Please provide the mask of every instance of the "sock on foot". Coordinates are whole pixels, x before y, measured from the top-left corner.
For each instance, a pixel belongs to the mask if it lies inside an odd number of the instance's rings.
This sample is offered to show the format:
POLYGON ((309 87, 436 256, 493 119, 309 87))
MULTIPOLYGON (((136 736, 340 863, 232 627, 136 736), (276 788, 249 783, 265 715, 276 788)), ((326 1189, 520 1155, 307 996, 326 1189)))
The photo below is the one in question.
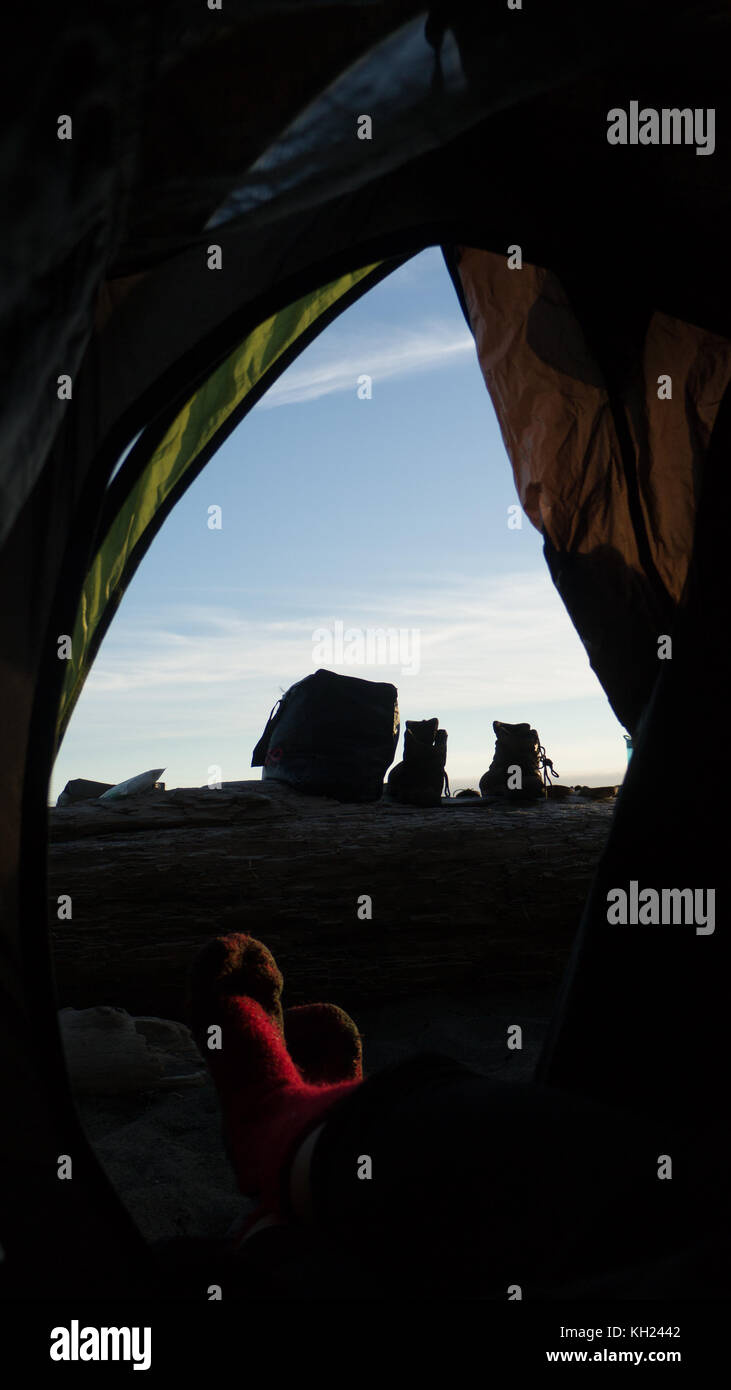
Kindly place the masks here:
MULTIPOLYGON (((350 1065, 355 1078, 335 1084, 305 1081, 284 1042, 281 1003, 282 978, 274 959, 262 944, 239 933, 210 942, 196 962, 191 983, 191 1011, 194 1036, 211 1072, 222 1106, 227 1146, 241 1192, 250 1197, 257 1196, 264 1209, 281 1215, 288 1212, 288 1179, 291 1160, 307 1134, 321 1123, 332 1106, 349 1094, 363 1077, 359 1057, 350 1065), (221 1034, 210 1034, 211 1025, 217 1025, 221 1034)), ((305 1047, 308 1076, 318 1054, 322 1061, 322 1038, 335 1027, 334 1006, 311 1006, 328 1013, 319 1013, 319 1043, 307 1045, 307 1030, 301 1015, 292 1027, 305 1047)), ((352 1055, 355 1044, 351 1033, 349 1044, 352 1055)))

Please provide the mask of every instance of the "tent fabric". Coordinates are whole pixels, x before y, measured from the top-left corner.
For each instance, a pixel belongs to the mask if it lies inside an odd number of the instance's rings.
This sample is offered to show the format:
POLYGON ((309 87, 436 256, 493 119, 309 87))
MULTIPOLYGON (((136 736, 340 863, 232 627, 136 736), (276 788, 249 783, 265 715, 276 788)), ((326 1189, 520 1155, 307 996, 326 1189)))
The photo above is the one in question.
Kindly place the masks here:
POLYGON ((332 307, 345 297, 352 303, 353 290, 365 280, 367 285, 374 284, 376 267, 364 267, 305 297, 265 321, 221 364, 178 414, 127 495, 96 552, 82 591, 58 716, 57 747, 61 741, 95 655, 130 580, 158 528, 159 515, 173 492, 190 483, 197 458, 215 441, 219 443, 234 411, 238 420, 242 418, 241 403, 253 404, 281 371, 295 346, 299 351, 332 307))
POLYGON ((658 670, 658 638, 669 631, 684 590, 692 548, 698 483, 720 400, 731 377, 731 345, 726 339, 660 313, 650 316, 636 354, 628 352, 626 374, 620 391, 606 378, 557 275, 532 265, 511 267, 510 258, 471 248, 458 248, 458 271, 485 381, 495 407, 523 509, 549 546, 551 571, 619 720, 633 733, 651 693, 658 670), (617 411, 627 427, 624 440, 618 433, 617 411), (633 493, 640 508, 633 516, 633 493), (622 456, 625 438, 630 457, 622 456))
MULTIPOLYGON (((670 1146, 683 1125, 691 1126, 708 1163, 708 1177, 727 1186, 712 1158, 719 1126, 725 1124, 721 1099, 727 1092, 730 1058, 727 1020, 731 946, 724 880, 728 814, 713 741, 722 729, 731 674, 731 651, 723 637, 728 621, 728 518, 731 513, 731 387, 727 387, 717 413, 699 492, 695 542, 683 604, 679 610, 671 661, 664 661, 634 742, 633 755, 616 808, 611 833, 592 885, 537 1072, 537 1079, 625 1106, 642 1115, 663 1117, 670 1146), (713 921, 701 927, 657 926, 612 929, 606 925, 607 892, 633 881, 640 887, 690 887, 714 893, 713 921), (692 753, 679 766, 677 751, 682 739, 692 753), (614 1032, 615 1043, 609 1050, 605 1038, 614 1032), (622 1011, 622 1028, 617 1030, 617 1009, 622 1011)), ((730 1213, 719 1208, 714 1214, 715 1232, 722 1231, 730 1213)), ((692 1278, 683 1296, 696 1296, 692 1278)))
MULTIPOLYGON (((731 14, 715 0, 621 0, 588 16, 579 0, 557 7, 394 4, 228 0, 220 13, 191 0, 160 5, 72 0, 43 14, 19 10, 3 52, 1 174, 4 183, 0 324, 4 361, 0 415, 0 768, 0 1064, 4 1121, 0 1139, 0 1288, 29 1296, 64 1287, 69 1294, 155 1289, 154 1262, 95 1159, 75 1114, 60 1045, 47 922, 47 793, 66 669, 57 656, 57 635, 75 631, 83 587, 100 549, 164 437, 206 383, 260 325, 345 275, 437 245, 444 246, 462 302, 468 305, 453 247, 504 259, 509 244, 522 244, 525 280, 476 275, 471 306, 506 438, 525 447, 541 390, 553 382, 563 401, 549 412, 553 439, 586 516, 574 526, 547 436, 511 460, 529 512, 541 520, 548 566, 615 706, 639 732, 595 894, 589 901, 545 1063, 545 1079, 598 1094, 611 1089, 613 1059, 602 1050, 601 980, 611 978, 614 1001, 630 988, 632 964, 601 921, 601 885, 641 868, 670 883, 709 883, 722 792, 713 757, 703 766, 690 836, 674 812, 676 788, 661 749, 683 735, 684 708, 698 726, 725 706, 727 689, 725 570, 729 433, 720 399, 731 332, 728 51, 731 14), (717 148, 708 158, 687 147, 611 147, 606 141, 606 113, 639 98, 648 106, 715 110, 717 148), (668 354, 679 381, 670 415, 650 400, 648 383, 668 354), (351 167, 342 167, 343 122, 353 131, 363 108, 374 116, 374 148, 366 158, 354 135, 351 167), (653 685, 647 635, 670 626, 679 644, 653 685), (492 325, 478 320, 482 295, 522 368, 511 380, 509 357, 493 359, 492 325), (392 71, 383 82, 373 55, 393 38, 392 71), (75 1156, 75 1181, 58 1183, 58 1154, 75 1156), (59 142, 55 123, 65 111, 74 117, 73 141, 59 142), (223 271, 208 271, 205 251, 213 239, 222 249, 223 271), (61 373, 72 377, 73 399, 60 400, 55 386, 61 373), (583 1063, 579 1055, 591 1012, 597 1021, 583 1063), (699 499, 690 561, 689 499, 699 499), (563 357, 544 340, 562 324, 563 357), (300 137, 303 176, 289 176, 300 137), (110 486, 120 455, 142 434, 110 486), (531 275, 543 293, 531 309, 531 275), (413 42, 396 39, 411 24, 413 42)), ((663 936, 645 941, 632 1013, 636 1036, 658 1039, 673 1028, 673 1065, 690 1048, 697 1078, 704 1075, 702 1018, 723 1019, 728 937, 718 928, 709 953, 665 950, 663 936), (684 1009, 684 979, 695 1003, 684 1009)), ((236 405, 178 479, 183 487, 238 415, 236 405)), ((728 1071, 728 1043, 714 1022, 714 1078, 728 1071)), ((142 534, 144 543, 179 494, 174 485, 142 534)), ((106 605, 112 610, 138 549, 106 605)), ((670 1071, 662 1101, 673 1104, 670 1071)))

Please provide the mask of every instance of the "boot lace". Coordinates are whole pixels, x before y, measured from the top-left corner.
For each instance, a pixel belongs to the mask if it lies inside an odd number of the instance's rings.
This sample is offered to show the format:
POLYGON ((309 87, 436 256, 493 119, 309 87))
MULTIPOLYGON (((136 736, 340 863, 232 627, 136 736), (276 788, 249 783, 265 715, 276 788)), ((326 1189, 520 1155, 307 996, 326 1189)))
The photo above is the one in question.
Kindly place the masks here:
POLYGON ((555 769, 551 760, 547 757, 545 747, 539 744, 539 762, 541 766, 543 775, 544 789, 546 793, 550 784, 550 779, 558 780, 560 775, 555 769))

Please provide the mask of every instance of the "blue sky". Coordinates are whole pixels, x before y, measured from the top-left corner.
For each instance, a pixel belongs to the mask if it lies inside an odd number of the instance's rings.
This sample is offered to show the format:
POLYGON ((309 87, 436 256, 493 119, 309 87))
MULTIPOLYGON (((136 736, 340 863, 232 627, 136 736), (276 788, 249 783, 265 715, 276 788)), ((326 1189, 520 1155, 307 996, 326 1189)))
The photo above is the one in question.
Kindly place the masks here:
POLYGON ((77 705, 53 772, 52 800, 71 777, 84 776, 112 782, 164 764, 166 785, 206 785, 211 767, 220 767, 223 781, 260 777, 249 761, 270 709, 284 688, 320 666, 398 685, 401 720, 437 716, 449 733, 448 768, 453 786, 474 785, 494 754, 493 718, 531 721, 565 782, 621 781, 626 765, 622 732, 547 572, 540 536, 524 516, 521 529, 508 528, 508 509, 517 499, 509 463, 469 333, 439 250, 430 248, 384 281, 325 330, 245 419, 172 511, 127 591, 77 705), (340 623, 357 655, 357 634, 381 628, 410 634, 383 652, 384 665, 318 661, 314 633, 340 623), (358 377, 372 376, 372 398, 358 398, 358 377), (220 531, 207 526, 212 504, 222 508, 220 531))

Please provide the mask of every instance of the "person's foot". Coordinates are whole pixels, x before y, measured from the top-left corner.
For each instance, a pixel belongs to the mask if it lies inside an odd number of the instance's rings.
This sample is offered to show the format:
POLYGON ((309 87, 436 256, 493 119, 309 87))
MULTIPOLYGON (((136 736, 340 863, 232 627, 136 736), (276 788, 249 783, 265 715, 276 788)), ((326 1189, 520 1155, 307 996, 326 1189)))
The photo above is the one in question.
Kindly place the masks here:
POLYGON ((284 1040, 284 1018, 281 1005, 282 977, 272 955, 262 943, 240 932, 211 940, 195 960, 191 973, 189 999, 191 1026, 197 1045, 206 1060, 221 1101, 228 1152, 242 1193, 260 1198, 264 1210, 279 1212, 287 1209, 287 1175, 292 1158, 309 1132, 321 1123, 332 1105, 349 1094, 362 1078, 359 1035, 351 1019, 335 1006, 309 1006, 309 1013, 288 1010, 290 1031, 307 1073, 306 1080, 284 1040), (333 1085, 328 1078, 347 1066, 347 1078, 333 1085), (334 1046, 338 1060, 330 1059, 328 1047, 334 1046))
POLYGON ((334 1084, 362 1079, 362 1040, 356 1024, 344 1010, 331 1003, 316 1003, 288 1008, 284 1014, 284 1028, 287 1047, 304 1080, 313 1084, 334 1084))
MULTIPOLYGON (((284 1012, 284 1025, 287 1048, 304 1081, 321 1085, 362 1079, 362 1041, 357 1026, 346 1012, 334 1004, 316 1003, 291 1007, 284 1012)), ((290 1195, 293 1214, 300 1221, 311 1225, 314 1219, 309 1182, 309 1174, 313 1149, 322 1126, 310 1131, 297 1149, 290 1170, 290 1195)), ((255 1211, 237 1223, 233 1236, 235 1247, 239 1248, 262 1231, 287 1222, 258 1205, 255 1211)))
MULTIPOLYGON (((281 998, 283 979, 272 954, 262 942, 242 932, 232 932, 209 941, 198 954, 191 973, 189 1004, 194 1026, 209 1027, 216 1022, 215 1015, 225 1000, 245 995, 260 1004, 282 1037, 284 1033, 281 998)), ((195 1040, 205 1057, 207 1040, 197 1036, 194 1030, 195 1040)))

